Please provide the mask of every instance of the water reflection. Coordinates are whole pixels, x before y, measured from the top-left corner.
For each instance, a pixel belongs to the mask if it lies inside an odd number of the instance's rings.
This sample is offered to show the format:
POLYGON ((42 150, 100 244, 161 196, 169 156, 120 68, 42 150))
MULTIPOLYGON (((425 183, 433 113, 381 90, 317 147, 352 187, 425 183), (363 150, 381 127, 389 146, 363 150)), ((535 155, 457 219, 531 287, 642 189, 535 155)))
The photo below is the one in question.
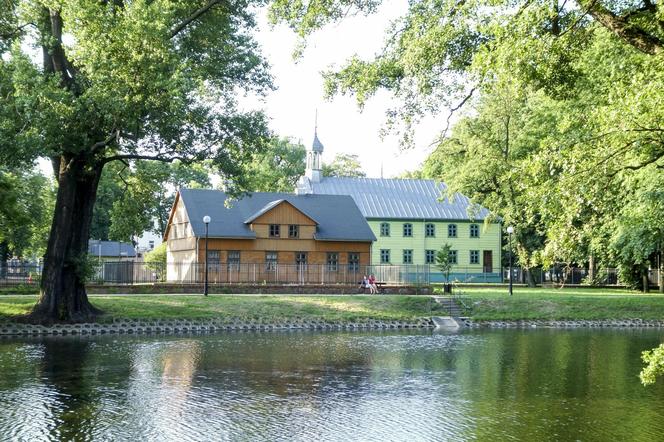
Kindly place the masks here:
POLYGON ((639 352, 660 343, 656 330, 589 331, 585 330, 496 330, 440 334, 412 332, 374 333, 242 333, 195 337, 50 338, 44 340, 0 340, 0 439, 45 440, 499 440, 654 440, 663 432, 664 390, 661 384, 647 389, 638 384, 639 352))

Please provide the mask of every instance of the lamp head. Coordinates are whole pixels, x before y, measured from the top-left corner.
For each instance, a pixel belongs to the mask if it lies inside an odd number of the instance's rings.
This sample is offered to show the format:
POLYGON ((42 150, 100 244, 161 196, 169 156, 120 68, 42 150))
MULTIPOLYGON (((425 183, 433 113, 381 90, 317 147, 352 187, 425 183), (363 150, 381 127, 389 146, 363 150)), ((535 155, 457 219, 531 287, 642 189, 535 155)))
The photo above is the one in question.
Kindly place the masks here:
POLYGON ((203 221, 205 224, 209 224, 211 220, 211 217, 207 215, 203 217, 203 221))
POLYGON ((514 231, 514 230, 513 226, 508 226, 507 229, 506 228, 508 234, 512 234, 514 231))

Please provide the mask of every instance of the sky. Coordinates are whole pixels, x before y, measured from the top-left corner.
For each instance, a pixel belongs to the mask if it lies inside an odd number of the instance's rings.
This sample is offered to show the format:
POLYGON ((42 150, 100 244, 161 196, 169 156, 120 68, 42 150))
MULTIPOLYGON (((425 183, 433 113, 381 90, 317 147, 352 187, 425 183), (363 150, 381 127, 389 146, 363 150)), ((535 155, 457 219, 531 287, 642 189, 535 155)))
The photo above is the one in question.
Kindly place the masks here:
POLYGON ((417 168, 432 150, 431 144, 442 127, 432 118, 417 126, 415 147, 404 151, 400 149, 398 136, 392 134, 381 139, 379 131, 386 121, 385 112, 393 102, 388 92, 381 92, 369 100, 363 109, 359 109, 353 97, 337 96, 330 100, 324 98, 321 72, 335 66, 340 67, 348 59, 355 54, 368 59, 381 50, 389 23, 406 12, 408 3, 402 0, 389 0, 377 13, 367 17, 361 16, 348 17, 339 23, 327 26, 307 39, 307 47, 301 58, 295 61, 292 55, 297 43, 297 35, 284 24, 273 28, 268 24, 265 13, 259 14, 259 32, 256 38, 263 48, 264 54, 271 66, 277 90, 269 94, 259 104, 252 99, 246 99, 245 106, 257 105, 262 107, 271 119, 271 128, 280 136, 290 137, 310 147, 313 139, 316 109, 318 114, 318 136, 324 147, 323 162, 330 162, 337 153, 357 154, 368 177, 380 177, 382 168, 384 177, 389 178, 417 168))

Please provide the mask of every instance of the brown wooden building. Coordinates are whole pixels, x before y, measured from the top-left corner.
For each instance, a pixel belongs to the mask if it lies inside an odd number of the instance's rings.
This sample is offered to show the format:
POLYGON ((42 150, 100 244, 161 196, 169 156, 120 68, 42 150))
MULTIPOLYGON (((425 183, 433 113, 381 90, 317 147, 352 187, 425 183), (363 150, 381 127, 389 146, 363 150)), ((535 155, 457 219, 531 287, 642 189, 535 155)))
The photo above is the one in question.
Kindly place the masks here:
POLYGON ((371 264, 371 245, 375 238, 369 226, 351 197, 330 195, 296 195, 280 193, 254 193, 238 200, 229 200, 224 192, 214 190, 184 189, 177 193, 164 239, 167 243, 167 280, 175 282, 199 281, 205 269, 205 230, 204 217, 209 215, 207 258, 209 280, 214 283, 253 282, 331 283, 344 282, 356 282, 366 267, 371 264))

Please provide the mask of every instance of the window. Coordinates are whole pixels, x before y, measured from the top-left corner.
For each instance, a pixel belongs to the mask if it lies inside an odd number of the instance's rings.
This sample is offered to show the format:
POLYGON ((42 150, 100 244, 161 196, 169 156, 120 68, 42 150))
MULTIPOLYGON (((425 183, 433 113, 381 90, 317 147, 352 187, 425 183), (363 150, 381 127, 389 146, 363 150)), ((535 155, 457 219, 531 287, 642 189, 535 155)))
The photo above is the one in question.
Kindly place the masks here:
POLYGON ((149 243, 149 248, 150 250, 154 249, 154 240, 150 240, 149 243))
POLYGON ((307 263, 307 253, 305 252, 297 252, 295 256, 295 261, 298 266, 305 266, 307 263))
POLYGON ((273 224, 269 225, 269 236, 272 237, 279 237, 280 235, 280 225, 276 224, 273 224))
POLYGON ((390 227, 389 223, 381 223, 380 226, 380 236, 390 236, 390 227))
POLYGON ((455 224, 449 224, 448 227, 448 237, 456 238, 457 236, 457 225, 455 224))
POLYGON ((403 236, 406 237, 412 237, 412 224, 410 223, 404 223, 403 226, 403 236))
POLYGON ((428 237, 435 237, 435 225, 432 223, 427 223, 425 226, 425 236, 428 237))
POLYGON ((298 238, 299 236, 299 226, 297 225, 289 225, 289 230, 288 234, 289 238, 298 238))
POLYGON ((278 257, 278 253, 274 251, 270 251, 272 252, 266 252, 265 257, 265 265, 266 263, 265 269, 268 271, 275 271, 277 268, 278 257))
POLYGON ((388 249, 381 249, 380 252, 380 260, 381 264, 389 264, 390 262, 390 250, 388 249))
POLYGON ((408 249, 409 250, 403 250, 403 263, 406 264, 412 264, 412 250, 408 249))
POLYGON ((428 264, 434 264, 435 262, 435 257, 436 253, 435 250, 426 250, 425 253, 425 263, 428 264))
POLYGON ((458 259, 458 255, 456 250, 449 250, 448 255, 448 262, 451 264, 457 264, 458 259))
POLYGON ((470 250, 470 264, 479 264, 479 251, 477 250, 470 250))
POLYGON ((240 251, 228 251, 228 258, 227 262, 229 271, 230 270, 239 270, 240 264, 240 251))
POLYGON ((478 238, 479 236, 479 225, 477 224, 471 224, 470 227, 470 237, 473 238, 478 238))
POLYGON ((360 257, 359 253, 353 252, 349 253, 348 254, 348 271, 357 272, 359 271, 360 265, 360 257))
POLYGON ((208 250, 207 255, 207 262, 208 268, 214 268, 212 267, 218 268, 220 261, 220 251, 218 250, 208 250))
POLYGON ((327 270, 330 271, 337 271, 338 269, 339 254, 335 252, 331 253, 327 253, 327 270))

